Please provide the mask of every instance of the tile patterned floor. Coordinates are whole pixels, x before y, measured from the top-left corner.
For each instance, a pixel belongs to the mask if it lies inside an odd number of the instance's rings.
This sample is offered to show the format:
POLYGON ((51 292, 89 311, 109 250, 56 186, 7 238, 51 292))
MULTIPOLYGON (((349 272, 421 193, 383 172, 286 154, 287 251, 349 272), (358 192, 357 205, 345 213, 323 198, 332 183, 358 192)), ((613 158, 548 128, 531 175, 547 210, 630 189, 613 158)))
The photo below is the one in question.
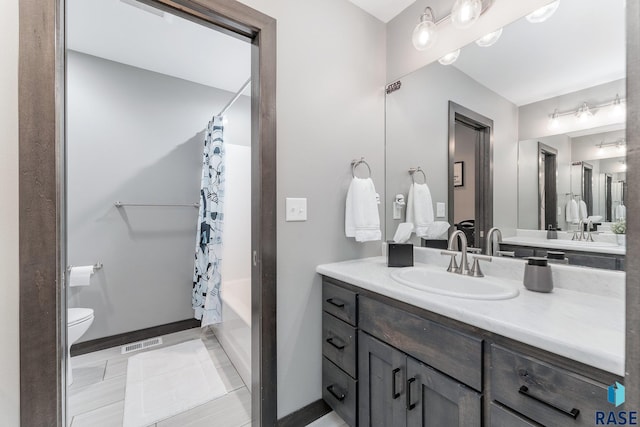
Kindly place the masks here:
MULTIPOLYGON (((124 403, 127 363, 128 356, 141 353, 136 352, 125 355, 120 354, 120 346, 71 358, 74 381, 68 391, 68 414, 71 421, 71 427, 121 427, 124 410, 124 403)), ((228 394, 191 410, 153 425, 153 427, 201 427, 215 425, 229 427, 242 427, 251 425, 251 395, 212 332, 208 329, 198 328, 163 336, 163 345, 150 348, 147 351, 169 346, 198 338, 202 339, 227 389, 228 394)))

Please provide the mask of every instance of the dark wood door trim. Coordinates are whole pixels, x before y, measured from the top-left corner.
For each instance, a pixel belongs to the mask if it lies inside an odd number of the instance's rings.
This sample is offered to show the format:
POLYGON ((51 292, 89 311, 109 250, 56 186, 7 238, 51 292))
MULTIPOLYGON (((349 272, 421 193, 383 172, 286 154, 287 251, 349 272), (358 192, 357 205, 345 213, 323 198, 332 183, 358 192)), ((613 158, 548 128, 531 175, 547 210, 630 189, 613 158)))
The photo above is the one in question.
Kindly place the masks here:
MULTIPOLYGON (((66 301, 64 283, 66 260, 63 242, 65 234, 64 162, 65 156, 64 103, 64 0, 24 0, 20 2, 19 22, 20 30, 19 53, 19 201, 20 307, 20 417, 22 426, 63 426, 65 406, 64 366, 66 331, 66 301)), ((277 420, 276 329, 276 20, 234 0, 142 0, 147 3, 252 42, 252 249, 254 253, 252 273, 252 395, 252 425, 274 426, 277 420)))
POLYGON ((627 70, 626 89, 627 115, 626 133, 627 149, 627 182, 635 184, 627 186, 628 196, 626 205, 632 214, 627 217, 627 250, 625 262, 626 268, 626 348, 625 371, 626 402, 624 408, 628 410, 635 410, 640 407, 640 309, 640 239, 640 185, 636 184, 640 182, 640 27, 640 2, 627 2, 626 9, 627 70))

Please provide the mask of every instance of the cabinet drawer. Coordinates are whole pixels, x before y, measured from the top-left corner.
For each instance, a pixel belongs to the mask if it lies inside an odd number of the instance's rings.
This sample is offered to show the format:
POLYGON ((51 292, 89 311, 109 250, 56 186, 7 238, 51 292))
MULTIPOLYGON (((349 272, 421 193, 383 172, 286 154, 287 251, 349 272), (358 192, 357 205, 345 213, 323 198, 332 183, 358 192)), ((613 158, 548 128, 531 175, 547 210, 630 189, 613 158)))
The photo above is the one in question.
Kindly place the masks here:
POLYGON ((546 426, 594 426, 595 412, 599 410, 606 410, 609 406, 606 386, 589 379, 493 344, 491 348, 491 398, 537 422, 546 426))
POLYGON ((448 328, 439 324, 369 298, 360 296, 359 301, 359 324, 361 329, 430 366, 450 376, 479 391, 482 389, 482 340, 448 328))
POLYGON ((324 400, 349 426, 356 427, 357 393, 357 381, 351 378, 329 360, 323 357, 323 371, 322 380, 323 392, 322 396, 324 400))
POLYGON ((490 427, 537 427, 541 425, 531 422, 525 419, 511 411, 492 402, 490 405, 490 427))
POLYGON ((343 320, 353 326, 356 326, 357 316, 357 295, 355 293, 325 281, 323 283, 323 310, 343 320))
POLYGON ((351 376, 355 378, 357 374, 356 369, 357 339, 357 329, 325 312, 323 315, 323 344, 322 342, 323 355, 333 362, 339 367, 351 376))

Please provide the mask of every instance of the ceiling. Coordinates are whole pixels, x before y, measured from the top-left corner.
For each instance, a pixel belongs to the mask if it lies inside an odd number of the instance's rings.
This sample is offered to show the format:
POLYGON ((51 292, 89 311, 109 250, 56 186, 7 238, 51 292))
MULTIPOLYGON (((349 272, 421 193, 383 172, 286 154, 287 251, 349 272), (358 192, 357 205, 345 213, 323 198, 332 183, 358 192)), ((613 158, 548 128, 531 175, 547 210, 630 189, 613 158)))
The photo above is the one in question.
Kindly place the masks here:
POLYGON ((67 48, 110 60, 236 93, 251 75, 251 44, 212 29, 130 0, 67 0, 67 48))
POLYGON ((407 7, 415 2, 415 0, 349 0, 349 1, 367 12, 386 24, 387 23, 401 12, 407 7))
POLYGON ((532 24, 523 18, 504 28, 503 34, 496 44, 483 49, 473 43, 463 48, 459 58, 453 65, 477 81, 519 106, 620 79, 625 77, 625 13, 624 0, 561 0, 560 6, 554 15, 544 23, 532 24))

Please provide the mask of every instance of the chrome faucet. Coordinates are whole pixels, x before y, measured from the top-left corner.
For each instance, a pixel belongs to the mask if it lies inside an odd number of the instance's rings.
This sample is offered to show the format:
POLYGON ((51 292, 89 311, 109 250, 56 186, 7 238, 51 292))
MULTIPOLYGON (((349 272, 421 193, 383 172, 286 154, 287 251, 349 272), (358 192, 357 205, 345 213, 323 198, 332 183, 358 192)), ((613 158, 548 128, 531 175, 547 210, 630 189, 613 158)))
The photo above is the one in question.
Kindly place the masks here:
POLYGON ((572 238, 572 240, 576 240, 580 241, 584 239, 585 238, 584 231, 584 220, 580 219, 578 226, 578 230, 574 231, 572 238))
POLYGON ((455 230, 452 234, 449 240, 448 245, 448 251, 458 251, 458 242, 457 238, 460 237, 461 245, 460 252, 461 250, 461 259, 460 264, 454 272, 458 274, 469 275, 470 272, 467 257, 467 241, 466 236, 462 230, 455 230))
POLYGON ((496 227, 492 227, 487 234, 486 253, 487 256, 493 256, 495 252, 499 251, 499 245, 502 241, 502 232, 496 227), (494 247, 494 241, 493 237, 495 233, 497 236, 496 244, 494 247), (495 249, 497 245, 497 250, 495 249))

